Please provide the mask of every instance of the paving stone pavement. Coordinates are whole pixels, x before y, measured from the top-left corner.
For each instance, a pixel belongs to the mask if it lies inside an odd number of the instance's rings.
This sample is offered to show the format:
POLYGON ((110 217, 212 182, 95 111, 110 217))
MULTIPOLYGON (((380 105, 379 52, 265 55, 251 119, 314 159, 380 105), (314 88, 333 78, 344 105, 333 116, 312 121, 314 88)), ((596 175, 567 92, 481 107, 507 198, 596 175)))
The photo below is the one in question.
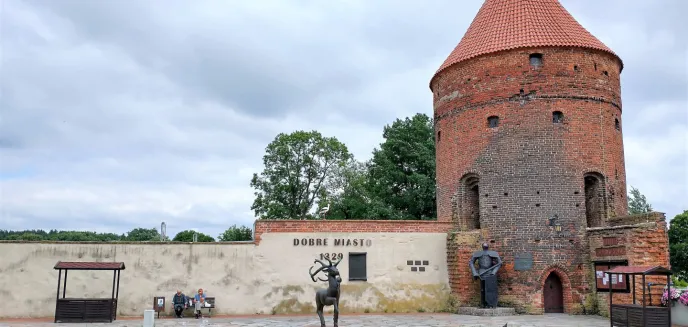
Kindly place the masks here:
MULTIPOLYGON (((485 327, 605 327, 609 325, 609 321, 603 317, 595 316, 575 316, 563 314, 531 315, 526 315, 495 317, 484 317, 444 314, 383 315, 367 314, 363 315, 348 315, 340 316, 339 327, 485 327)), ((155 327, 291 327, 320 327, 318 317, 300 316, 260 316, 235 318, 215 317, 200 319, 187 318, 181 319, 156 319, 155 327)), ((83 323, 79 324, 65 323, 55 324, 51 322, 20 321, 14 322, 0 322, 0 327, 81 327, 92 326, 115 327, 142 327, 143 318, 138 319, 121 319, 111 323, 83 323)), ((326 319, 326 327, 334 326, 331 314, 326 319)))

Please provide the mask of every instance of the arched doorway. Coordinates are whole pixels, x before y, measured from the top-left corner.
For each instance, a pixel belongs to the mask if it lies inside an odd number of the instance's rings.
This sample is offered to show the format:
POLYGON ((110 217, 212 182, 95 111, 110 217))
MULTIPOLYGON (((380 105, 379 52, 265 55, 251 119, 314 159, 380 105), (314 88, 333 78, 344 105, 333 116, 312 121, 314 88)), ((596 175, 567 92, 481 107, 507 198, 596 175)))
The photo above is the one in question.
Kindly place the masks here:
POLYGON ((544 284, 543 290, 544 300, 544 309, 545 313, 564 313, 563 288, 562 283, 559 277, 555 272, 551 272, 547 278, 544 284))

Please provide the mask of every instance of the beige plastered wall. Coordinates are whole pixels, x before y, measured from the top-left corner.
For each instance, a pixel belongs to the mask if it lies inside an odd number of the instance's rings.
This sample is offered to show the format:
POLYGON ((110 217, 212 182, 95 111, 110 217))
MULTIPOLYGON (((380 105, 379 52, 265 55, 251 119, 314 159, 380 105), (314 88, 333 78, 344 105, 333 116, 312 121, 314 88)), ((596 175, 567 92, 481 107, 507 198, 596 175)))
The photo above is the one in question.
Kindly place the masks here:
MULTIPOLYGON (((214 243, 126 243, 0 243, 0 314, 0 318, 31 317, 50 317, 54 315, 58 273, 53 268, 57 261, 111 261, 124 262, 127 268, 121 273, 118 314, 126 316, 143 315, 143 310, 152 308, 153 296, 166 296, 168 315, 171 311, 171 297, 178 288, 190 296, 200 287, 216 299, 215 314, 255 314, 314 313, 315 290, 326 287, 326 282, 311 282, 308 270, 321 253, 342 253, 344 258, 338 267, 342 276, 341 312, 397 312, 440 311, 446 308, 450 293, 446 262, 446 233, 268 233, 263 235, 260 244, 214 243), (348 252, 367 252, 367 281, 349 281, 348 252), (294 246, 294 239, 327 239, 327 246, 294 246), (407 264, 408 260, 429 262, 424 272, 414 271, 407 264), (363 240, 363 245, 335 246, 334 239, 363 240)), ((113 278, 112 271, 69 271, 66 297, 110 297, 113 278)), ((333 311, 331 306, 325 312, 333 311)))

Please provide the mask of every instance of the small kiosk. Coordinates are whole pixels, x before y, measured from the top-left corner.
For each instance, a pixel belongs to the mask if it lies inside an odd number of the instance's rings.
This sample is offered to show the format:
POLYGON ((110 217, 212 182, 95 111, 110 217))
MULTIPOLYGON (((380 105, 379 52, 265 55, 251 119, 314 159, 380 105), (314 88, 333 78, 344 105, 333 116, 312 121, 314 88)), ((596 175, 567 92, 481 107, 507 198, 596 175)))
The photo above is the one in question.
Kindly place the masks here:
POLYGON ((626 279, 631 281, 632 287, 632 304, 613 304, 613 292, 609 291, 609 305, 610 327, 671 327, 671 306, 665 307, 648 305, 646 299, 646 276, 666 276, 669 293, 671 289, 671 270, 660 266, 619 266, 605 272, 609 281, 617 280, 619 275, 623 275, 626 279), (642 280, 642 293, 641 304, 636 304, 636 276, 641 276, 642 280), (630 275, 631 279, 627 279, 630 275))
POLYGON ((57 294, 55 316, 54 323, 63 322, 111 322, 116 319, 118 292, 119 294, 119 283, 121 270, 125 270, 125 266, 123 262, 63 262, 59 261, 53 268, 59 270, 58 277, 57 294), (66 298, 67 275, 69 270, 110 270, 114 271, 113 277, 112 294, 110 298, 66 298), (62 287, 62 298, 60 298, 60 288, 62 273, 64 269, 64 283, 62 287))

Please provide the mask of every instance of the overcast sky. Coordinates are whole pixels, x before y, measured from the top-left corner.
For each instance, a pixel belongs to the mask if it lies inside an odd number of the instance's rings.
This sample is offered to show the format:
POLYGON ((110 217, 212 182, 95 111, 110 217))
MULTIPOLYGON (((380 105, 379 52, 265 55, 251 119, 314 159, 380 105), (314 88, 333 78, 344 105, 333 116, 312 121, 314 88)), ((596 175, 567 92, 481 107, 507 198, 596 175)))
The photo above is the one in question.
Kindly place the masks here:
MULTIPOLYGON (((462 37, 483 0, 260 0, 190 1, 0 0, 1 91, 0 96, 0 229, 65 229, 125 232, 136 227, 156 227, 165 220, 170 237, 182 229, 195 228, 214 237, 232 224, 253 225, 251 174, 261 171, 264 148, 278 133, 314 129, 343 141, 359 159, 366 159, 380 142, 383 125, 418 112, 432 115, 432 95, 428 87, 431 76, 462 37)), ((688 54, 685 34, 688 0, 561 0, 579 22, 622 57, 626 66, 622 74, 623 126, 628 185, 638 187, 656 209, 670 218, 688 208, 688 54)))

